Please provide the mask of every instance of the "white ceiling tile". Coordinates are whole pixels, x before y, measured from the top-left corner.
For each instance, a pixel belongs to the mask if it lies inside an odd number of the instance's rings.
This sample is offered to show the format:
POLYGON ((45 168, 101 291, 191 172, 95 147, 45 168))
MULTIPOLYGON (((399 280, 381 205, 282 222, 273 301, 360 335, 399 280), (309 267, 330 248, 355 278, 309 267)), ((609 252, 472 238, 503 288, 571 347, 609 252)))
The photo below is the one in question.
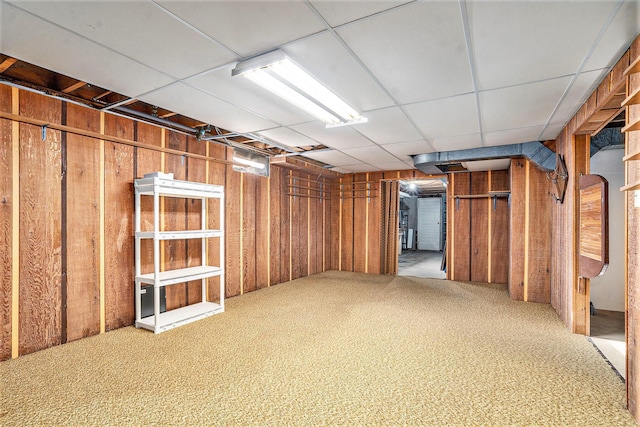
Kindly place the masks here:
POLYGON ((477 133, 475 134, 465 135, 449 137, 445 136, 446 137, 435 138, 432 142, 432 144, 437 151, 449 151, 482 147, 482 142, 481 135, 477 133))
POLYGON ((491 160, 482 160, 478 161, 462 162, 462 165, 468 170, 473 172, 478 171, 500 170, 504 170, 510 168, 511 159, 495 159, 491 160))
POLYGON ((528 142, 533 141, 537 141, 539 136, 543 129, 543 126, 536 126, 532 127, 500 131, 490 132, 486 133, 484 138, 485 146, 493 146, 513 144, 528 142))
POLYGON ((591 1, 587 3, 576 1, 539 2, 534 1, 467 2, 467 6, 480 90, 491 89, 552 78, 575 73, 591 47, 614 5, 612 1, 591 1))
POLYGON ((565 123, 554 123, 548 125, 544 130, 538 139, 542 141, 551 140, 555 140, 558 136, 565 126, 565 123))
POLYGON ((64 1, 43 2, 19 1, 19 6, 75 33, 176 78, 182 78, 231 61, 236 58, 233 54, 205 36, 190 28, 174 18, 152 2, 132 1, 121 2, 107 1, 96 2, 64 1))
POLYGON ((139 98, 142 101, 173 111, 178 111, 182 114, 195 119, 218 126, 231 131, 240 132, 251 132, 263 129, 275 127, 275 124, 251 113, 231 105, 215 97, 199 91, 182 83, 176 83, 166 87, 150 93, 139 98))
POLYGON ((337 166, 351 165, 361 163, 356 159, 341 152, 336 150, 324 150, 322 151, 312 152, 308 152, 303 155, 303 157, 307 157, 330 165, 337 166))
POLYGON ((627 49, 629 40, 633 39, 638 32, 640 25, 640 3, 636 0, 626 0, 622 5, 620 9, 607 29, 605 34, 587 62, 584 69, 589 70, 604 68, 608 68, 614 64, 627 49))
POLYGON ((282 48, 294 61, 358 111, 362 112, 368 110, 381 108, 393 105, 393 102, 374 80, 360 65, 332 33, 326 32, 286 45, 282 48))
POLYGON ((2 25, 0 41, 0 52, 59 73, 132 97, 163 86, 172 82, 168 76, 83 38, 7 3, 0 2, 2 25))
POLYGON ((440 98, 453 95, 470 92, 473 88, 459 6, 458 2, 428 2, 416 3, 338 28, 337 33, 342 37, 355 53, 401 104, 440 98))
POLYGON ((483 131, 488 132, 526 127, 534 125, 543 125, 547 122, 571 79, 570 76, 547 81, 482 92, 480 94, 480 103, 482 111, 483 131))
POLYGON ((157 2, 197 28, 244 57, 268 51, 286 43, 321 31, 326 29, 323 24, 306 4, 300 1, 290 0, 273 1, 269 0, 241 1, 190 1, 158 0, 157 2))
POLYGON ((346 126, 330 128, 326 128, 324 123, 316 121, 292 126, 290 128, 321 143, 326 146, 337 149, 362 147, 375 145, 369 140, 351 128, 351 126, 346 126))
POLYGON ((210 72, 184 80, 187 84, 224 100, 235 106, 245 109, 281 125, 289 125, 318 120, 304 111, 285 101, 279 97, 241 76, 231 77, 231 70, 235 67, 235 62, 219 68, 210 72))
POLYGON ((414 168, 412 162, 411 164, 407 164, 406 162, 396 160, 396 161, 389 162, 375 163, 375 166, 385 171, 400 170, 405 170, 412 169, 414 168))
POLYGON ((389 144, 401 142, 412 141, 422 138, 420 134, 400 108, 396 107, 383 109, 369 112, 364 115, 369 119, 367 123, 360 124, 355 128, 374 142, 380 144, 389 144))
POLYGON ((348 165, 342 166, 342 170, 343 169, 347 170, 352 173, 367 172, 371 172, 381 170, 381 169, 373 165, 367 164, 355 164, 353 165, 348 165))
POLYGON ((552 118, 552 121, 557 122, 568 122, 575 114, 584 103, 596 87, 601 78, 601 70, 597 70, 579 74, 571 88, 567 93, 552 118))
POLYGON ((436 138, 447 136, 465 135, 480 132, 477 112, 476 99, 474 94, 468 94, 459 96, 414 104, 407 105, 403 107, 406 112, 423 134, 428 138, 436 138))
POLYGON ((257 132, 259 134, 272 141, 292 147, 303 147, 319 145, 319 142, 315 141, 299 133, 287 128, 280 127, 273 129, 257 132))
POLYGON ((333 171, 344 174, 348 174, 352 172, 351 171, 340 167, 335 167, 331 169, 333 171))
POLYGON ((334 0, 311 0, 313 6, 332 27, 334 27, 375 14, 409 2, 405 0, 387 0, 365 1, 343 1, 339 2, 334 0))
POLYGON ((377 146, 373 146, 371 147, 366 147, 345 149, 341 150, 346 154, 351 156, 361 161, 366 163, 387 162, 397 160, 393 155, 381 148, 377 146))
POLYGON ((412 156, 412 155, 423 154, 433 152, 433 150, 427 142, 423 140, 412 141, 399 143, 395 144, 388 144, 384 146, 384 149, 388 151, 397 157, 412 156))

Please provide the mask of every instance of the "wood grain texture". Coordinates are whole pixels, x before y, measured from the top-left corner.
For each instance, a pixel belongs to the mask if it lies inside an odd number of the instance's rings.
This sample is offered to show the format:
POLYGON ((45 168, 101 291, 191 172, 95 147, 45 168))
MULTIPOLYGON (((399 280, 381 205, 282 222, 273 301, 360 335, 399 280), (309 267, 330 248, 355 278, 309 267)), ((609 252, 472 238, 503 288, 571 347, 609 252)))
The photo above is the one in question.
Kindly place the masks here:
POLYGON ((509 263, 509 291, 511 299, 523 301, 525 297, 524 288, 525 262, 525 235, 526 183, 526 160, 522 159, 512 159, 510 169, 510 178, 511 200, 509 230, 510 240, 509 263))
MULTIPOLYGON (((13 147, 12 134, 13 123, 8 120, 0 120, 0 169, 3 173, 0 173, 0 362, 11 358, 12 350, 12 269, 13 259, 12 254, 13 226, 12 215, 14 204, 12 191, 13 187, 13 170, 12 151, 13 147)), ((12 104, 12 88, 5 85, 0 85, 0 111, 11 112, 12 104)))
POLYGON ((243 293, 255 291, 257 289, 256 278, 256 191, 258 177, 250 174, 243 174, 242 179, 242 183, 243 189, 242 193, 243 197, 242 210, 242 237, 243 241, 242 248, 242 257, 243 293))
MULTIPOLYGON (((112 330, 131 325, 135 320, 134 299, 134 270, 133 266, 134 252, 133 225, 133 209, 134 147, 109 142, 105 142, 105 244, 105 330, 112 330)), ((108 114, 105 117, 105 134, 121 138, 134 139, 134 124, 132 120, 108 114)))
MULTIPOLYGON (((216 230, 225 228, 226 214, 224 218, 220 218, 220 205, 221 201, 218 199, 208 199, 208 228, 216 230)), ((208 183, 212 184, 225 186, 226 175, 226 170, 227 166, 219 162, 208 161, 208 183)), ((220 251, 220 238, 212 238, 207 240, 208 245, 207 249, 208 265, 221 266, 220 251)), ((208 301, 219 302, 220 294, 220 277, 208 278, 207 285, 208 301)), ((209 156, 220 159, 225 159, 226 153, 225 147, 219 144, 209 143, 208 148, 209 152, 209 156)), ((225 187, 225 199, 232 196, 225 187)), ((226 241, 226 230, 223 240, 223 245, 226 241)))
POLYGON ((366 271, 367 253, 368 249, 367 240, 367 223, 368 219, 366 214, 368 202, 366 190, 366 173, 353 174, 353 181, 357 183, 353 185, 354 192, 353 207, 352 213, 353 217, 353 271, 362 273, 366 271))
POLYGON ((280 182, 281 187, 280 192, 281 196, 280 201, 280 275, 280 283, 288 282, 291 278, 292 251, 291 246, 292 214, 291 209, 293 196, 289 196, 289 186, 292 179, 292 170, 282 170, 282 178, 280 182))
MULTIPOLYGON (((228 166, 226 169, 226 195, 225 222, 226 220, 225 237, 226 245, 225 254, 226 272, 225 270, 226 297, 232 297, 241 294, 241 264, 240 235, 241 221, 240 223, 241 208, 240 204, 241 190, 240 173, 232 171, 232 167, 228 166)), ((227 148, 227 158, 231 159, 233 150, 231 148, 227 148)))
POLYGON ((471 199, 462 199, 456 200, 454 195, 468 195, 472 192, 471 183, 471 174, 467 173, 456 174, 453 191, 454 196, 451 210, 454 216, 453 220, 455 227, 453 234, 450 238, 453 242, 455 249, 455 257, 449 261, 455 265, 453 267, 454 275, 451 280, 460 280, 467 281, 471 280, 471 205, 471 199))
POLYGON ((283 213, 281 211, 282 188, 284 168, 277 166, 271 166, 270 173, 270 190, 269 194, 271 211, 269 220, 270 244, 269 250, 270 252, 270 284, 274 285, 282 282, 281 271, 281 240, 280 236, 283 213))
POLYGON ((342 180, 342 190, 341 195, 342 205, 341 214, 342 212, 341 237, 341 271, 353 271, 354 249, 354 196, 353 185, 354 175, 346 175, 342 180))
POLYGON ((318 241, 321 240, 321 235, 318 234, 318 218, 321 213, 321 209, 319 209, 319 204, 321 201, 317 190, 312 190, 312 188, 316 188, 318 184, 316 182, 308 181, 307 184, 308 190, 305 190, 310 197, 307 198, 308 212, 308 274, 311 275, 318 273, 318 265, 317 261, 318 249, 318 241))
MULTIPOLYGON (((294 232, 291 237, 292 271, 292 279, 308 276, 308 201, 306 197, 294 196, 291 207, 292 211, 292 229, 294 232)), ((293 177, 303 178, 303 180, 298 179, 294 179, 294 185, 302 185, 305 183, 304 179, 309 179, 308 175, 297 172, 293 172, 293 177)))
MULTIPOLYGON (((99 141, 94 139, 67 133, 66 168, 67 189, 65 202, 66 207, 67 297, 67 341, 72 341, 100 333, 100 310, 99 265, 100 235, 99 212, 102 208, 99 196, 99 141)), ((98 111, 68 103, 67 108, 67 125, 96 132, 100 132, 100 115, 98 111)))
MULTIPOLYGON (((49 130, 43 142, 40 127, 20 124, 20 239, 19 354, 22 355, 53 346, 61 343, 61 138, 60 132, 49 130)), ((53 123, 61 123, 61 102, 26 91, 20 91, 20 114, 53 123)))
POLYGON ((342 203, 339 180, 335 180, 333 184, 331 193, 330 216, 330 224, 329 229, 331 230, 330 241, 330 269, 335 270, 340 270, 341 256, 340 243, 341 239, 342 227, 341 215, 342 203))
POLYGON ((550 304, 550 279, 551 247, 551 205, 553 201, 549 193, 549 183, 544 172, 530 164, 529 177, 529 201, 528 205, 530 210, 529 217, 528 253, 529 259, 527 263, 528 286, 527 301, 550 304))
MULTIPOLYGON (((487 199, 482 198, 469 200, 471 212, 470 218, 471 234, 470 232, 471 244, 470 280, 478 282, 488 282, 488 229, 489 213, 487 199)), ((478 195, 486 195, 489 190, 488 172, 471 172, 471 194, 478 195)))
POLYGON ((579 279, 578 275, 579 241, 579 187, 577 178, 582 174, 588 174, 590 161, 590 137, 587 135, 580 135, 575 137, 575 160, 572 166, 574 179, 572 184, 568 184, 567 195, 570 203, 573 222, 571 229, 571 236, 572 240, 571 247, 571 275, 574 286, 573 299, 573 332, 578 334, 589 335, 589 328, 590 316, 589 305, 590 301, 589 292, 589 279, 579 279))
POLYGON ((269 201, 269 178, 263 177, 256 177, 255 206, 255 239, 256 289, 260 289, 269 286, 270 264, 270 259, 269 246, 270 240, 269 236, 270 230, 269 201))
MULTIPOLYGON (((206 183, 207 177, 206 165, 207 161, 203 159, 193 158, 186 157, 185 161, 186 165, 186 181, 206 183)), ((202 228, 202 221, 201 214, 203 201, 194 199, 186 199, 187 229, 193 230, 202 228)), ((199 239, 190 239, 186 241, 186 267, 202 265, 202 241, 199 239)), ((187 283, 187 305, 202 301, 202 281, 198 280, 187 283)), ((186 139, 186 152, 205 155, 207 142, 203 141, 198 141, 195 137, 189 136, 186 139)))
POLYGON ((381 248, 380 235, 381 228, 380 203, 381 196, 380 191, 380 181, 382 178, 382 172, 369 173, 369 180, 370 182, 368 192, 369 198, 367 199, 369 215, 368 218, 368 235, 367 246, 368 250, 367 269, 367 273, 380 274, 380 252, 381 248))
MULTIPOLYGON (((187 228, 187 209, 188 199, 172 197, 165 197, 161 202, 161 213, 163 220, 160 227, 164 230, 183 230, 187 228)), ((187 267, 187 245, 185 240, 172 240, 161 242, 164 249, 164 258, 161 270, 174 270, 187 267)), ((186 282, 166 287, 166 310, 171 310, 187 305, 188 289, 186 282)), ((187 159, 183 156, 171 154, 164 154, 165 161, 162 170, 167 173, 174 173, 174 179, 181 180, 187 180, 187 159)), ((186 135, 166 130, 165 135, 165 147, 186 152, 186 135)))
POLYGON ((504 198, 498 198, 495 202, 495 210, 491 215, 491 231, 492 235, 491 242, 491 261, 492 283, 507 284, 509 279, 509 252, 510 230, 509 224, 510 214, 510 208, 508 199, 504 198))
POLYGON ((503 170, 491 171, 491 176, 490 180, 489 191, 510 191, 509 173, 509 169, 503 170))

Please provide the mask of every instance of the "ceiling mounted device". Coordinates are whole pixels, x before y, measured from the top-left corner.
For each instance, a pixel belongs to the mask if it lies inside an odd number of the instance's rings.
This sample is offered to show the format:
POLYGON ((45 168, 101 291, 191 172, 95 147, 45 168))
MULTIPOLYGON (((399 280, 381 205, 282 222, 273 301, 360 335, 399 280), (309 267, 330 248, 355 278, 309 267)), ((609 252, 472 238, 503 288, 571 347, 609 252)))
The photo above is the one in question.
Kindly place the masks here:
POLYGON ((255 83, 326 123, 326 127, 332 127, 366 122, 367 118, 362 115, 295 63, 282 50, 277 50, 238 63, 232 71, 232 76, 241 75, 255 83))
POLYGON ((234 147, 232 159, 233 161, 233 170, 237 172, 248 173, 261 176, 269 176, 269 158, 247 150, 244 150, 234 147))

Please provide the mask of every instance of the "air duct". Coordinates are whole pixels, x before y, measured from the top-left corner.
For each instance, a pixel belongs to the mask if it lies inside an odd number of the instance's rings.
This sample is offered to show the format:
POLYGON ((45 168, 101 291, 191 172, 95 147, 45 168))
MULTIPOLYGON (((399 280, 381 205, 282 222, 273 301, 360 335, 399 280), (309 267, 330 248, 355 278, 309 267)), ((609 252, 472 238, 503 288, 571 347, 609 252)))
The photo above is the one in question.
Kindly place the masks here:
POLYGON ((539 141, 532 141, 523 143, 470 149, 438 152, 421 154, 414 156, 414 164, 416 168, 427 174, 440 174, 449 172, 450 166, 464 162, 510 158, 524 157, 532 161, 541 169, 547 171, 551 171, 555 169, 556 159, 556 154, 539 141))

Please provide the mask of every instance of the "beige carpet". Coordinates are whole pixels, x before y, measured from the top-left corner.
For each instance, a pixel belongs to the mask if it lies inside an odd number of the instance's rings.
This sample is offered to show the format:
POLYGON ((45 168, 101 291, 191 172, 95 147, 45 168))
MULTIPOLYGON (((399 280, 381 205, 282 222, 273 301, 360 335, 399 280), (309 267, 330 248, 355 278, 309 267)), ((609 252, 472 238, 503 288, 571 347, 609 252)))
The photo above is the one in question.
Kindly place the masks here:
POLYGON ((227 312, 159 335, 130 327, 1 363, 0 425, 250 425, 255 426, 272 425, 517 425, 592 426, 635 425, 625 408, 625 385, 585 338, 568 333, 550 306, 510 301, 504 287, 412 278, 328 272, 227 300, 227 312))

